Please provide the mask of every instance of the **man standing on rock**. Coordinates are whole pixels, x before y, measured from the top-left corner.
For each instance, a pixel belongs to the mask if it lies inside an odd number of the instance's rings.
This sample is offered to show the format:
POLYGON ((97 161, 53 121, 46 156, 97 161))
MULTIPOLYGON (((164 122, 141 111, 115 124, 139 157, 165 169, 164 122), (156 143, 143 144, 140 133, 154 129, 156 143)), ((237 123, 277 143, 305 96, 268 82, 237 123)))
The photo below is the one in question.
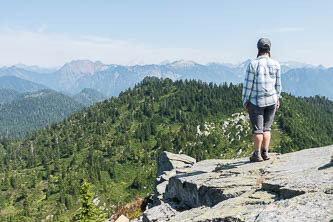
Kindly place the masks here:
POLYGON ((276 110, 279 108, 280 104, 279 100, 281 92, 281 87, 280 66, 278 62, 270 58, 271 41, 266 38, 260 38, 257 44, 258 52, 257 58, 255 60, 251 61, 247 68, 245 81, 244 81, 242 97, 244 110, 248 112, 253 129, 253 133, 254 151, 250 159, 251 162, 258 162, 269 159, 268 152, 271 136, 270 130, 273 122, 276 110))

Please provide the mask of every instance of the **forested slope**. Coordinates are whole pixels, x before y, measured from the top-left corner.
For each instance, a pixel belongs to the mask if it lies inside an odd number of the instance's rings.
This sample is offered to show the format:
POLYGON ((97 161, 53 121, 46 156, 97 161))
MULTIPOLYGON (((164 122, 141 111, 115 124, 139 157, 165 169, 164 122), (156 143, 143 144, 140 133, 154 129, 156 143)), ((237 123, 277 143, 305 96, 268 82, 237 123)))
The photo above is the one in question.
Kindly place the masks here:
MULTIPOLYGON (((11 98, 7 96, 7 103, 0 104, 0 137, 4 136, 9 137, 17 137, 22 138, 27 133, 41 128, 55 121, 58 122, 69 116, 73 112, 84 107, 83 105, 66 95, 50 90, 41 90, 41 91, 17 94, 11 96, 16 98, 11 98)), ((9 90, 2 89, 3 92, 9 92, 9 90)))
POLYGON ((15 76, 1 76, 1 68, 0 70, 0 89, 10 89, 15 90, 19 92, 30 92, 37 91, 45 89, 49 88, 45 86, 31 81, 19 78, 15 76))
POLYGON ((0 87, 0 105, 6 103, 10 102, 16 99, 20 98, 21 93, 15 90, 11 89, 1 89, 0 87))
MULTIPOLYGON (((104 207, 110 216, 116 204, 123 204, 138 196, 144 196, 153 193, 153 181, 156 174, 156 158, 161 151, 166 150, 176 153, 185 153, 199 160, 210 158, 226 158, 249 155, 252 150, 251 133, 247 116, 242 113, 241 92, 241 85, 219 85, 197 81, 179 81, 173 82, 169 79, 146 78, 135 87, 120 94, 118 98, 111 98, 75 113, 61 122, 52 124, 37 132, 27 136, 21 142, 12 142, 3 138, 0 145, 1 155, 0 165, 2 181, 1 185, 0 206, 2 218, 31 221, 45 219, 47 215, 54 215, 53 220, 66 221, 80 205, 78 201, 80 182, 83 178, 94 184, 97 197, 101 200, 99 205, 104 207)), ((272 146, 275 151, 286 152, 317 146, 333 144, 333 114, 333 103, 325 98, 296 98, 284 93, 273 129, 273 137, 272 146)))
POLYGON ((85 88, 79 93, 72 96, 73 99, 80 103, 86 105, 84 106, 89 106, 101 101, 102 101, 107 98, 106 97, 98 91, 93 89, 85 88))

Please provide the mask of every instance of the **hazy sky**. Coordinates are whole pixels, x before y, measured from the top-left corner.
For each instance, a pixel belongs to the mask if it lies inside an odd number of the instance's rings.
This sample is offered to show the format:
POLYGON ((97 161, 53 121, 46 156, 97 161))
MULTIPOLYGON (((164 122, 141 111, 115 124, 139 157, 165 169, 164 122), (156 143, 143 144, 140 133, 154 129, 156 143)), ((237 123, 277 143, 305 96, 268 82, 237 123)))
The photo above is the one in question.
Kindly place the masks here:
POLYGON ((333 0, 282 0, 276 1, 238 0, 127 0, 109 1, 97 0, 59 0, 55 1, 47 0, 10 0, 1 2, 0 11, 0 66, 21 63, 44 66, 60 66, 71 60, 78 59, 100 60, 104 63, 126 64, 158 63, 164 60, 174 60, 178 59, 193 60, 200 63, 215 62, 226 62, 237 63, 256 56, 256 43, 259 37, 269 37, 272 42, 272 56, 280 61, 286 61, 291 60, 318 65, 333 66, 333 0))

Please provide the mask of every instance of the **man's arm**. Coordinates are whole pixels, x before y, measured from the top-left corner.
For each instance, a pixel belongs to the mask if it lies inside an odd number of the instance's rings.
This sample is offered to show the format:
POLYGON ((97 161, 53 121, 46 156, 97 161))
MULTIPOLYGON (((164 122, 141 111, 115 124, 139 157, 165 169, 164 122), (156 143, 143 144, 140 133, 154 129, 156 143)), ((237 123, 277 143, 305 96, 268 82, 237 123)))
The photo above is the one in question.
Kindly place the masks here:
POLYGON ((281 78, 280 65, 278 65, 278 68, 276 76, 276 81, 275 88, 278 96, 278 100, 280 98, 282 90, 281 82, 281 78))
POLYGON ((278 65, 278 68, 276 76, 276 82, 275 87, 277 94, 278 100, 276 105, 277 107, 278 110, 280 106, 280 102, 279 100, 281 96, 282 89, 281 82, 281 76, 280 65, 278 65))
POLYGON ((249 100, 251 95, 254 82, 254 70, 252 64, 250 63, 247 69, 245 78, 243 86, 242 97, 243 106, 246 111, 247 111, 247 107, 248 103, 249 100))

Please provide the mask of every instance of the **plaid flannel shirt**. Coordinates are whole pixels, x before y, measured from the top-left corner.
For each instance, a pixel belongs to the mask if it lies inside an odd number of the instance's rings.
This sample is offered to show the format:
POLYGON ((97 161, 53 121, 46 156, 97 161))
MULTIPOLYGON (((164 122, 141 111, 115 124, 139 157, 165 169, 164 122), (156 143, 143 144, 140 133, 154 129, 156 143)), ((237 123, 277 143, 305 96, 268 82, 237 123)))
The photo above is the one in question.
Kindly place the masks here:
POLYGON ((281 81, 280 66, 278 62, 272 59, 267 56, 260 56, 249 64, 247 68, 245 80, 243 85, 243 89, 242 96, 243 106, 246 102, 250 102, 254 105, 261 107, 269 106, 277 103, 280 97, 282 89, 281 85, 281 81))

